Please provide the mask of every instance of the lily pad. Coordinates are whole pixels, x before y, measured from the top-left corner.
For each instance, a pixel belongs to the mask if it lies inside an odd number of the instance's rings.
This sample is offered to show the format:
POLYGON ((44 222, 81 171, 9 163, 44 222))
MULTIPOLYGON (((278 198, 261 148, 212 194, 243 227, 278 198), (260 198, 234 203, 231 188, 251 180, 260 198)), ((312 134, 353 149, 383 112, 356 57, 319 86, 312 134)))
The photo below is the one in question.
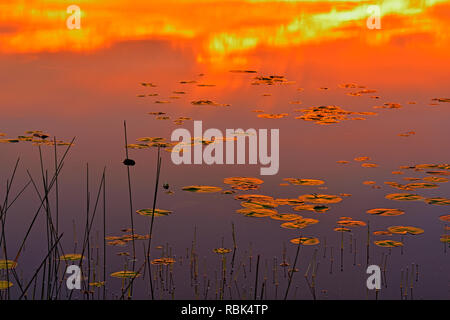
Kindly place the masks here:
POLYGON ((366 226, 366 223, 362 221, 352 220, 341 220, 336 223, 342 226, 352 227, 355 226, 366 226))
POLYGON ((224 179, 224 183, 227 184, 232 185, 232 189, 241 190, 255 190, 259 189, 259 185, 263 183, 264 181, 260 179, 256 178, 248 177, 230 177, 224 179))
POLYGON ((8 260, 0 260, 0 270, 13 269, 15 269, 17 265, 17 263, 16 261, 8 260))
POLYGON ((302 229, 310 225, 311 225, 315 224, 319 222, 319 220, 307 218, 303 218, 292 222, 288 222, 281 224, 282 229, 283 228, 290 229, 302 229))
POLYGON ((401 215, 405 213, 403 210, 399 209, 393 209, 381 208, 377 208, 375 209, 371 209, 366 211, 368 214, 384 216, 396 216, 401 215))
POLYGON ((111 277, 120 278, 124 279, 125 278, 136 278, 140 276, 141 275, 137 272, 131 271, 118 271, 120 272, 115 272, 110 274, 111 277))
POLYGON ((85 258, 80 254, 66 254, 60 257, 61 262, 62 261, 77 261, 85 258))
POLYGON ((325 183, 325 182, 321 180, 311 179, 304 179, 290 178, 286 178, 283 180, 287 181, 293 185, 297 185, 314 186, 321 185, 325 183))
POLYGON ((389 248, 403 246, 403 243, 398 241, 388 240, 382 240, 378 241, 374 241, 374 244, 381 247, 387 247, 389 248))
POLYGON ((425 201, 426 202, 429 204, 434 205, 450 205, 450 199, 445 198, 441 197, 436 197, 432 198, 426 198, 425 201))
POLYGON ((415 235, 424 233, 424 230, 420 228, 408 226, 392 226, 387 228, 388 231, 395 234, 410 234, 415 235))
POLYGON ((243 209, 240 209, 236 210, 237 213, 242 214, 248 217, 267 217, 272 215, 277 214, 277 211, 275 210, 259 208, 247 208, 243 209))
POLYGON ((151 264, 156 265, 170 265, 175 263, 175 259, 166 257, 161 258, 155 259, 151 261, 151 264))
POLYGON ((1 280, 0 281, 0 290, 5 290, 13 286, 13 283, 9 281, 1 280))
POLYGON ((320 213, 324 213, 329 210, 329 207, 322 205, 316 205, 302 204, 304 205, 300 205, 293 208, 294 211, 312 211, 320 213))
POLYGON ((231 252, 231 249, 223 248, 217 248, 212 251, 218 254, 222 254, 220 255, 226 254, 231 252))
MULTIPOLYGON (((157 209, 155 209, 154 216, 155 214, 155 217, 167 216, 173 212, 169 210, 157 209)), ((153 209, 141 209, 136 211, 136 213, 137 213, 144 216, 152 216, 153 214, 153 209)))
POLYGON ((301 201, 313 203, 322 204, 329 204, 338 203, 342 201, 342 198, 339 197, 335 195, 317 194, 307 194, 298 197, 301 201))
POLYGON ((199 185, 193 185, 191 186, 187 186, 182 188, 183 191, 186 191, 198 193, 213 193, 222 191, 222 188, 213 186, 199 185))
POLYGON ((389 194, 385 196, 386 199, 400 201, 416 201, 423 200, 424 198, 416 194, 400 193, 392 193, 394 194, 389 194))
POLYGON ((309 245, 316 245, 320 243, 319 239, 315 237, 298 237, 300 238, 295 238, 290 240, 290 242, 294 244, 309 245))
POLYGON ((275 220, 288 221, 298 220, 303 218, 303 217, 297 214, 283 213, 278 213, 280 214, 274 214, 269 217, 275 220))

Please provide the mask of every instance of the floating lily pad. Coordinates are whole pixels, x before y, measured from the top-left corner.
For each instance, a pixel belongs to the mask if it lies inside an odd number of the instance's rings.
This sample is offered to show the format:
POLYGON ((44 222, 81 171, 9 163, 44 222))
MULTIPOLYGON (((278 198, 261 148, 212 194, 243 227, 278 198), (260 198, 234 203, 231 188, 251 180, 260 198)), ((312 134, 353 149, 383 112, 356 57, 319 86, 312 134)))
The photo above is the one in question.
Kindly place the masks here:
POLYGON ((277 214, 277 211, 275 210, 259 208, 247 208, 243 209, 240 209, 236 210, 237 213, 242 214, 248 217, 267 217, 272 215, 277 214))
POLYGON ((324 213, 329 210, 329 207, 322 205, 314 205, 302 204, 304 205, 300 205, 293 208, 294 211, 312 211, 320 213, 324 213))
POLYGON ((302 229, 310 225, 311 225, 315 224, 319 222, 319 220, 307 218, 303 218, 292 222, 288 222, 281 224, 282 229, 283 228, 290 229, 302 229))
POLYGON ((213 193, 222 191, 222 188, 213 186, 199 185, 193 185, 191 186, 187 186, 182 188, 183 191, 186 191, 198 193, 213 193))
POLYGON ((361 167, 368 168, 373 168, 378 167, 378 165, 373 163, 363 163, 362 162, 361 167))
POLYGON ((257 118, 274 119, 280 119, 288 116, 290 114, 286 113, 282 113, 278 114, 258 114, 257 118))
POLYGON ((339 197, 335 195, 317 194, 307 194, 298 197, 301 201, 313 203, 322 204, 327 204, 338 203, 342 201, 342 198, 339 197))
POLYGON ((388 240, 382 240, 378 241, 374 241, 374 244, 381 247, 390 247, 388 248, 403 246, 403 243, 398 241, 388 240))
POLYGON ((224 179, 224 183, 227 184, 232 185, 232 189, 241 190, 256 190, 260 187, 258 186, 264 182, 264 181, 260 179, 256 178, 248 177, 230 177, 224 179))
POLYGON ((286 178, 283 180, 287 181, 293 185, 297 185, 314 186, 321 185, 325 183, 325 182, 321 180, 311 179, 304 179, 290 178, 286 178))
MULTIPOLYGON (((155 209, 154 216, 156 217, 167 216, 172 213, 172 211, 160 209, 155 209)), ((153 209, 141 209, 136 211, 136 213, 137 213, 144 216, 152 216, 153 214, 153 209)))
POLYGON ((336 223, 342 226, 346 226, 350 227, 357 226, 366 226, 366 223, 362 221, 352 220, 341 220, 336 223))
POLYGON ((351 229, 343 227, 337 227, 333 229, 334 231, 339 232, 351 232, 351 229))
POLYGON ((300 238, 295 238, 290 240, 290 242, 294 244, 309 245, 316 245, 320 243, 319 239, 314 237, 298 237, 300 238))
POLYGON ((384 230, 382 231, 374 231, 373 234, 379 236, 381 235, 390 236, 393 234, 388 231, 384 231, 384 230))
POLYGON ((277 203, 279 205, 299 205, 304 203, 304 202, 296 198, 277 198, 276 200, 275 198, 275 203, 277 203))
POLYGON ((277 220, 286 221, 290 221, 302 219, 303 217, 297 214, 283 213, 278 213, 280 214, 275 214, 270 216, 270 218, 277 220))
POLYGON ((449 179, 443 177, 439 177, 429 176, 431 177, 427 177, 423 178, 424 181, 440 183, 445 183, 449 181, 449 179))
POLYGON ((16 139, 0 139, 0 143, 17 143, 21 140, 16 139))
POLYGON ((222 254, 220 255, 226 254, 231 252, 231 249, 223 248, 217 248, 212 251, 218 254, 222 254))
POLYGON ((426 202, 429 204, 434 205, 450 205, 450 199, 445 198, 441 197, 436 197, 432 198, 426 198, 425 201, 426 202))
POLYGON ((395 234, 410 234, 415 235, 424 233, 424 230, 420 228, 408 226, 392 226, 387 228, 388 231, 395 234))
POLYGON ((303 113, 303 115, 295 118, 307 121, 312 121, 320 125, 326 125, 335 124, 347 120, 364 120, 365 118, 361 117, 353 118, 350 116, 355 115, 376 115, 372 112, 358 112, 348 111, 334 105, 330 105, 328 106, 324 106, 314 107, 298 110, 303 113))
POLYGON ((384 216, 396 216, 401 215, 405 213, 403 210, 399 209, 392 209, 382 208, 379 208, 375 209, 371 209, 366 211, 368 214, 384 216))
POLYGON ((96 281, 98 282, 93 282, 89 283, 89 286, 91 286, 99 288, 104 286, 105 284, 105 282, 103 281, 96 281))
POLYGON ((151 261, 151 264, 156 265, 170 265, 175 263, 175 259, 166 257, 161 258, 155 259, 151 261))
POLYGON ((140 276, 141 275, 137 272, 131 271, 121 271, 117 272, 110 274, 111 277, 120 278, 136 278, 140 276))
POLYGON ((394 194, 389 194, 385 196, 386 199, 400 201, 416 201, 423 200, 424 198, 416 194, 400 193, 392 193, 394 194))
POLYGON ((359 162, 371 160, 371 158, 367 156, 362 156, 354 158, 354 161, 358 161, 359 162))
POLYGON ((1 280, 0 281, 0 290, 5 290, 13 286, 13 283, 9 281, 1 280))
POLYGON ((264 195, 252 194, 242 194, 244 195, 239 195, 235 196, 236 201, 237 200, 248 201, 263 201, 270 202, 274 201, 274 198, 269 196, 264 195))
POLYGON ((77 261, 85 258, 80 254, 66 254, 60 257, 61 262, 62 261, 77 261))
POLYGON ((17 263, 16 261, 8 260, 0 260, 0 270, 13 269, 15 269, 17 265, 17 263))

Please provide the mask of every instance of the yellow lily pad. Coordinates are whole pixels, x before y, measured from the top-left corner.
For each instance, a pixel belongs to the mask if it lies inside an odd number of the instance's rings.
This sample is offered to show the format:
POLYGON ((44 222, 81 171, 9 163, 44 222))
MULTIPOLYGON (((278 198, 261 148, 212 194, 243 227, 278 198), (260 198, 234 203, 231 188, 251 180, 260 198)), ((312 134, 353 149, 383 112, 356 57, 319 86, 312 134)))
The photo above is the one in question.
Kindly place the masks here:
POLYGON ((231 249, 223 248, 217 248, 212 251, 218 254, 226 254, 231 252, 231 249))
POLYGON ((66 255, 62 255, 60 258, 61 261, 77 261, 85 258, 80 254, 64 254, 66 255))
POLYGON ((13 286, 13 283, 9 281, 1 280, 0 281, 0 290, 5 290, 13 286))
POLYGON ((170 265, 175 263, 175 259, 166 257, 161 258, 155 259, 151 261, 151 264, 156 265, 170 265))
POLYGON ((131 271, 120 271, 109 274, 111 277, 120 278, 136 278, 140 276, 141 275, 137 272, 131 271))

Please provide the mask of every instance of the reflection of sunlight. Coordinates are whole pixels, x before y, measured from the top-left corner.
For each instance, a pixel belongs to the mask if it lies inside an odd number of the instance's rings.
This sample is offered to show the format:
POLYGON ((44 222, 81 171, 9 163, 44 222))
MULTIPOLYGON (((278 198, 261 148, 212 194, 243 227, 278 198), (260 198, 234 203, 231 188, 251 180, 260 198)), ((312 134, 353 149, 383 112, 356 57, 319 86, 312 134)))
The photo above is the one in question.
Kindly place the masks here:
POLYGON ((82 14, 80 30, 70 30, 66 28, 65 19, 70 15, 65 12, 70 1, 16 1, 0 4, 0 51, 9 53, 20 52, 63 51, 87 51, 107 47, 119 41, 153 39, 164 39, 176 43, 183 39, 189 39, 193 41, 198 61, 216 61, 234 54, 243 55, 245 60, 245 52, 258 47, 279 48, 346 38, 366 38, 372 45, 389 42, 393 37, 421 34, 430 34, 432 39, 440 44, 448 42, 448 38, 450 1, 438 0, 391 0, 379 1, 382 17, 382 30, 377 31, 377 37, 369 36, 370 32, 366 29, 365 22, 368 16, 367 7, 373 3, 369 1, 276 1, 262 0, 228 2, 224 1, 197 1, 191 0, 173 1, 161 1, 137 0, 132 4, 119 0, 78 1, 82 14))

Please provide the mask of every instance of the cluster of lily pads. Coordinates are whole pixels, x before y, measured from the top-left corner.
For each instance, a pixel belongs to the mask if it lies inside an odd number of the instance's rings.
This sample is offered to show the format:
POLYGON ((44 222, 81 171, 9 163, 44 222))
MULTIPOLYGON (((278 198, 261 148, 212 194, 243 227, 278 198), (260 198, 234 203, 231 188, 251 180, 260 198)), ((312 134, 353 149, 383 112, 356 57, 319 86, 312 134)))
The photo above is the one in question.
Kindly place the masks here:
MULTIPOLYGON (((50 134, 45 133, 40 130, 34 130, 30 131, 26 131, 24 135, 21 135, 16 138, 4 138, 0 139, 0 143, 13 143, 26 142, 30 142, 34 145, 41 145, 54 146, 56 142, 56 146, 67 146, 71 144, 69 142, 65 142, 61 140, 57 140, 51 139, 50 134)), ((4 133, 0 133, 1 138, 7 135, 4 133)))

